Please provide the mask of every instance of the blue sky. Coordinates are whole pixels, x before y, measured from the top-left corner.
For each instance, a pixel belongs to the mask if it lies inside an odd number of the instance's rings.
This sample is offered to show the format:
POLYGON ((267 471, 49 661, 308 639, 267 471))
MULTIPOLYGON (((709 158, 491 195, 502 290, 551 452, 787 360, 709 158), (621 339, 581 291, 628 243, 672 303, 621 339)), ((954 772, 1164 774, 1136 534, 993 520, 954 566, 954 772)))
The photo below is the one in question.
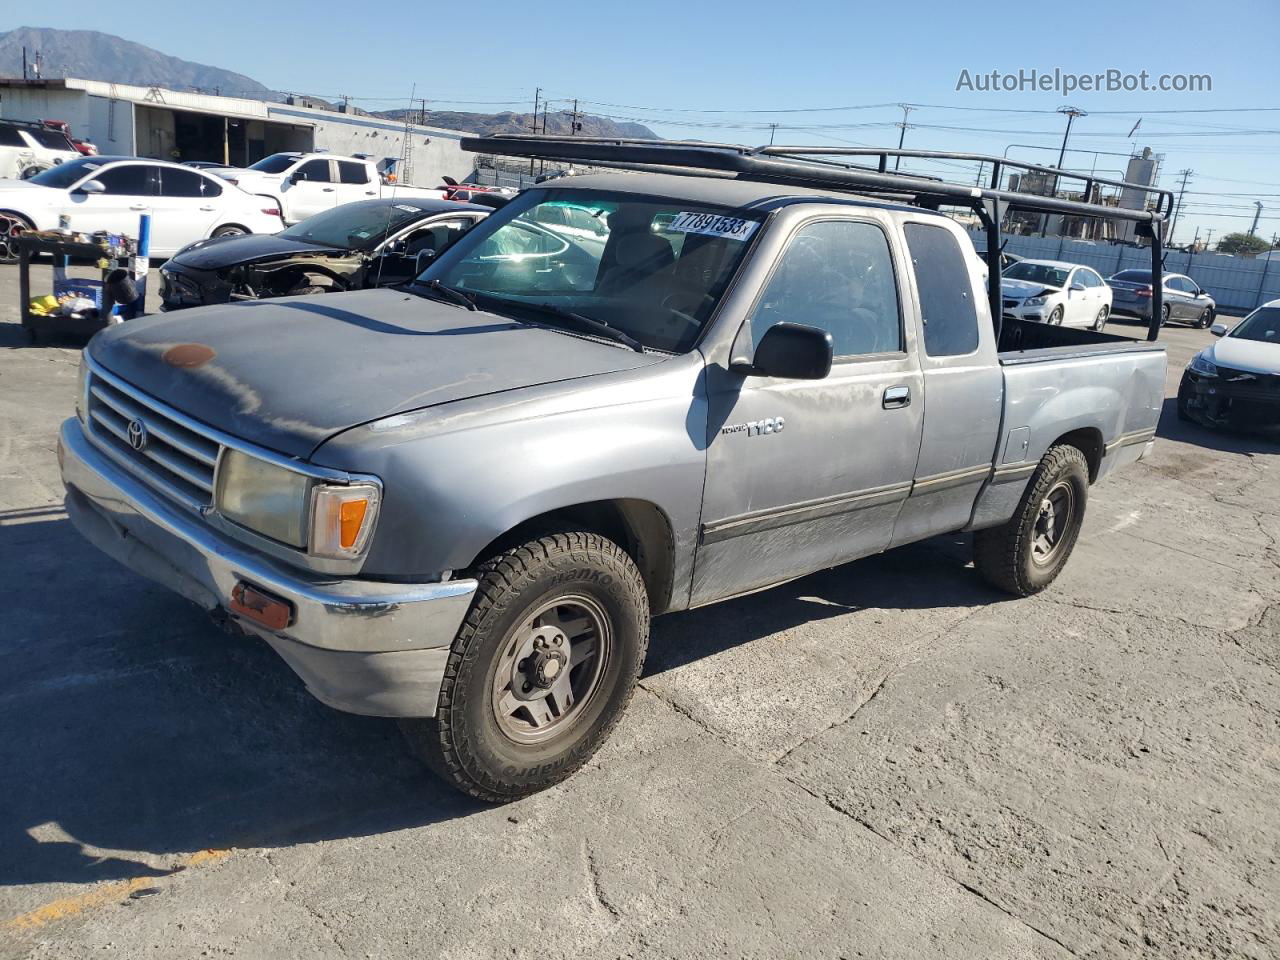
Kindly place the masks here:
MULTIPOLYGON (((578 97, 591 112, 644 122, 664 136, 766 143, 775 122, 777 142, 881 145, 896 142, 901 101, 925 105, 909 114, 908 146, 991 153, 1050 163, 1056 160, 1065 118, 1051 111, 1067 103, 1090 111, 1073 126, 1071 146, 1080 150, 1126 152, 1133 142, 1166 155, 1162 185, 1176 185, 1178 170, 1194 169, 1176 240, 1249 228, 1255 199, 1265 203, 1259 234, 1280 233, 1280 82, 1274 70, 1280 3, 1088 2, 1053 7, 1010 4, 994 6, 958 3, 777 2, 694 0, 615 4, 563 0, 543 5, 492 0, 476 5, 388 4, 381 16, 377 6, 314 0, 304 4, 221 1, 216 6, 143 2, 122 6, 65 0, 37 11, 28 7, 0 30, 24 24, 109 31, 180 57, 236 70, 276 88, 336 97, 345 93, 366 110, 405 105, 412 85, 440 109, 529 110, 537 86, 559 107, 578 97), (1212 92, 957 92, 961 69, 973 74, 1056 68, 1079 74, 1107 71, 1212 75, 1212 92), (1272 109, 1254 112, 1156 113, 1161 110, 1220 110, 1242 107, 1272 109), (1140 117, 1143 123, 1131 141, 1125 135, 1140 117)), ((1118 173, 1124 157, 1069 153, 1066 166, 1118 173)))

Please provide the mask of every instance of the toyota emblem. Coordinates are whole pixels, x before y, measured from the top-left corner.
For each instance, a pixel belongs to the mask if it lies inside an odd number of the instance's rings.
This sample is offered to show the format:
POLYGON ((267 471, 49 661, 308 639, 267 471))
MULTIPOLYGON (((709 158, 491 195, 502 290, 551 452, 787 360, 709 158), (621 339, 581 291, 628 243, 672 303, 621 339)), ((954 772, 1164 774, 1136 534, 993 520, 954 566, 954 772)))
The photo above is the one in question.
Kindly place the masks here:
POLYGON ((146 425, 139 419, 134 419, 128 424, 127 433, 128 442, 135 451, 141 452, 147 447, 149 437, 146 425))

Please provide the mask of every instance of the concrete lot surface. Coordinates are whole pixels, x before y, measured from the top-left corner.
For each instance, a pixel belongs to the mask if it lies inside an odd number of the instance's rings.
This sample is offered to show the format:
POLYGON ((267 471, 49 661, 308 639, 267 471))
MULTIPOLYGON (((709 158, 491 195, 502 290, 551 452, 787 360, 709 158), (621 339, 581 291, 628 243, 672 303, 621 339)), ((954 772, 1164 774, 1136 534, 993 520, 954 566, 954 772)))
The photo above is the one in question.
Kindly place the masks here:
MULTIPOLYGON (((319 705, 265 645, 225 638, 194 607, 95 554, 64 519, 54 449, 57 423, 72 413, 77 345, 21 346, 13 268, 0 268, 0 576, 5 606, 0 653, 0 957, 707 957, 1248 957, 1277 957, 1280 940, 1280 446, 1268 438, 1182 426, 1168 401, 1154 456, 1093 489, 1085 534, 1060 582, 1037 598, 1013 601, 985 587, 971 568, 965 538, 930 541, 709 609, 658 620, 642 688, 612 741, 583 772, 554 790, 502 809, 475 805, 438 784, 406 755, 392 722, 344 715, 319 705)), ((1168 329, 1171 398, 1179 372, 1209 332, 1168 329)))

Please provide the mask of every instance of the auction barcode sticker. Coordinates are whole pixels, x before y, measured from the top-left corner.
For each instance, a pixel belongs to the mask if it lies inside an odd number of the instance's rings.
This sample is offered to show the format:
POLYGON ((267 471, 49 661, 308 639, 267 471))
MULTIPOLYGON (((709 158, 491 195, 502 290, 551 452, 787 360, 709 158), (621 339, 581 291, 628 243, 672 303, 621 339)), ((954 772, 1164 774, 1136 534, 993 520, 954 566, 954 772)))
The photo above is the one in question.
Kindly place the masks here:
POLYGON ((759 225, 758 221, 720 215, 685 212, 677 213, 673 220, 662 228, 671 232, 712 236, 742 241, 749 239, 759 225))

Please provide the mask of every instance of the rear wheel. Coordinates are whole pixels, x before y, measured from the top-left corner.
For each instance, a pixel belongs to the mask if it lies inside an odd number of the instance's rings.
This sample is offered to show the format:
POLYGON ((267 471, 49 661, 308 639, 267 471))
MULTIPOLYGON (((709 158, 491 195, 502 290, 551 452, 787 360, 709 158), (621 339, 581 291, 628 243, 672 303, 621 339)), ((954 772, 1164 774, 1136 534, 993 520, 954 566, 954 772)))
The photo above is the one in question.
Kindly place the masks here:
POLYGON ((211 237, 216 238, 245 235, 249 233, 247 229, 238 225, 223 225, 212 232, 211 237))
POLYGON ((1168 324, 1171 316, 1171 307, 1167 304, 1162 307, 1160 323, 1160 326, 1163 327, 1168 324))
POLYGON ((1049 586, 1061 571, 1075 546, 1083 520, 1088 493, 1089 476, 1087 462, 1082 452, 1074 446, 1060 445, 1050 449, 1037 467, 1013 517, 1004 525, 976 532, 974 539, 975 565, 980 574, 994 586, 1019 596, 1029 596, 1049 586))
POLYGON ((402 721, 401 726, 413 750, 433 771, 460 790, 488 802, 508 802, 558 783, 583 765, 608 736, 632 696, 648 643, 649 611, 645 585, 632 559, 615 543, 595 533, 569 532, 545 536, 504 552, 483 563, 476 572, 480 582, 473 605, 452 646, 434 718, 402 721))

